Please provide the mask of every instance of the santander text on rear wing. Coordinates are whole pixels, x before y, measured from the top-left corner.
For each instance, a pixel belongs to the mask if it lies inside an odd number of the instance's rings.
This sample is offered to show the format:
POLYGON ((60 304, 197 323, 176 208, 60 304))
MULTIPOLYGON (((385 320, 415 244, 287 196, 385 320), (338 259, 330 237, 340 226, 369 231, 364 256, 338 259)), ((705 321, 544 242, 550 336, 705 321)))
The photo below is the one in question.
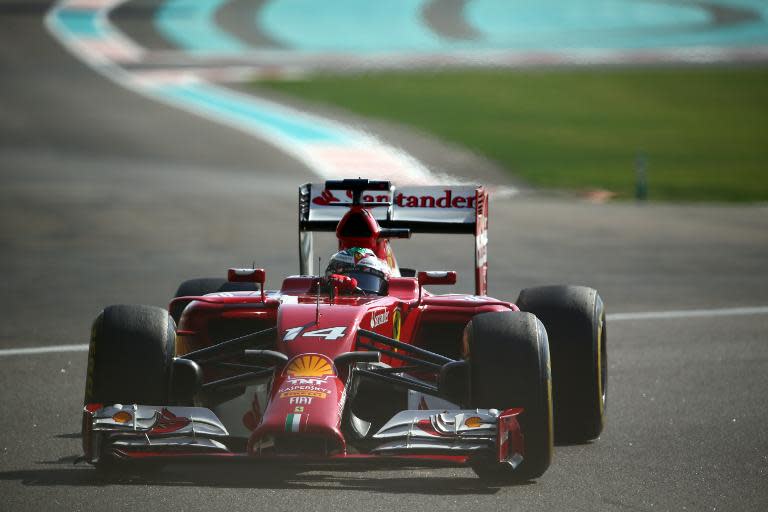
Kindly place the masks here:
MULTIPOLYGON (((362 199, 382 228, 408 228, 413 233, 474 234, 475 244, 475 295, 485 295, 487 290, 488 194, 484 187, 469 185, 446 185, 442 186, 414 186, 398 187, 390 186, 388 190, 372 190, 363 192, 362 199)), ((299 230, 300 272, 305 275, 312 274, 313 252, 312 231, 333 232, 347 209, 340 206, 352 203, 352 190, 329 190, 322 184, 303 184, 299 189, 299 230)))

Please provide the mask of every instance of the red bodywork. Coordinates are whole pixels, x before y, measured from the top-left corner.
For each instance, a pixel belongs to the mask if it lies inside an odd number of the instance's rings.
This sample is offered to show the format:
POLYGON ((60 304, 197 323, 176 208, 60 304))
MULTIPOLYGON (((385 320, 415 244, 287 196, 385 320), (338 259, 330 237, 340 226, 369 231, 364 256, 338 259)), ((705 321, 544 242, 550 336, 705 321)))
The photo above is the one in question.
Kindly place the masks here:
MULTIPOLYGON (((341 425, 348 389, 348 368, 335 368, 334 359, 342 354, 357 350, 358 327, 456 359, 461 359, 463 330, 473 316, 484 312, 517 310, 516 305, 484 296, 486 277, 485 246, 487 223, 487 194, 479 188, 476 198, 477 220, 473 233, 478 238, 476 257, 478 295, 450 294, 438 296, 421 289, 417 277, 400 277, 396 261, 389 242, 375 218, 365 206, 352 205, 338 223, 336 230, 339 248, 364 247, 372 250, 395 271, 386 296, 358 295, 333 296, 319 288, 317 276, 291 276, 283 280, 281 290, 236 292, 216 293, 194 298, 181 297, 174 300, 189 302, 180 319, 177 332, 176 355, 180 356, 250 332, 276 327, 276 336, 270 349, 286 354, 289 362, 277 370, 264 405, 254 398, 251 410, 244 410, 242 423, 251 432, 246 451, 251 455, 265 455, 265 444, 271 446, 275 439, 316 439, 323 443, 326 455, 339 457, 347 454, 347 444, 341 425)), ((522 452, 522 441, 515 417, 519 410, 511 410, 500 423, 512 433, 499 441, 499 454, 510 440, 522 452)), ((233 374, 231 370, 205 369, 204 383, 233 374)), ((382 354, 381 361, 393 367, 402 366, 404 361, 382 354)), ((384 350, 392 348, 370 342, 384 350)), ((262 283, 265 275, 257 273, 262 283)))

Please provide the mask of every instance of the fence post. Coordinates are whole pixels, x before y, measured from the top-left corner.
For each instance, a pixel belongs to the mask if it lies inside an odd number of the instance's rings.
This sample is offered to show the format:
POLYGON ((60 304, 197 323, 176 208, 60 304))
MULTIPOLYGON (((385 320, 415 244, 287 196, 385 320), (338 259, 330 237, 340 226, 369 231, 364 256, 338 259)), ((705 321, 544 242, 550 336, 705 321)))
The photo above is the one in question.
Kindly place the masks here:
POLYGON ((636 200, 641 201, 647 200, 648 193, 647 172, 647 156, 642 152, 638 152, 635 162, 635 196, 636 200))

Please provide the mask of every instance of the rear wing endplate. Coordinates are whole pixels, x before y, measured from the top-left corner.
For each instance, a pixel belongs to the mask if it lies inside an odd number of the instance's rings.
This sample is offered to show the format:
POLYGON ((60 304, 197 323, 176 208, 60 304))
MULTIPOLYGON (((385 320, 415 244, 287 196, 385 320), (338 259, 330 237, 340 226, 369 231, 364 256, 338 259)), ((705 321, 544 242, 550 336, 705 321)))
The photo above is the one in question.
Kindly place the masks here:
MULTIPOLYGON (((413 233, 460 234, 475 235, 475 295, 487 294, 488 194, 483 186, 450 185, 446 186, 411 186, 364 192, 362 199, 364 203, 389 203, 382 205, 368 207, 382 228, 408 228, 413 233)), ((304 275, 313 275, 313 232, 334 232, 346 209, 343 205, 352 203, 352 191, 327 190, 324 184, 306 184, 299 187, 299 200, 298 205, 299 231, 300 273, 304 275)))

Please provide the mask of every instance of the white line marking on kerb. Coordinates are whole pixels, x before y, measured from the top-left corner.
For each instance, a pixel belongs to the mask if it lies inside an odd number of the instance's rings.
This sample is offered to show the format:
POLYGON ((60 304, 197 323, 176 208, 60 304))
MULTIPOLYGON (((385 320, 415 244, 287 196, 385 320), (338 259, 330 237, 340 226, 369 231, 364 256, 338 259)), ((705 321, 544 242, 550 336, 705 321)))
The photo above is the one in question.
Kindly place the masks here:
MULTIPOLYGON (((660 319, 673 319, 711 317, 755 315, 768 314, 768 305, 758 307, 749 307, 733 308, 686 310, 653 312, 621 313, 608 314, 607 319, 611 321, 643 320, 660 319)), ((7 349, 0 349, 0 357, 6 356, 72 352, 88 352, 89 344, 78 344, 76 345, 65 345, 7 349)))
POLYGON ((89 348, 89 344, 78 344, 76 345, 68 345, 48 346, 24 348, 4 349, 0 349, 0 357, 5 356, 39 354, 63 352, 86 352, 89 348))
POLYGON ((672 319, 723 316, 736 316, 751 315, 768 314, 768 306, 762 306, 760 307, 750 307, 711 309, 684 310, 651 312, 629 313, 618 313, 605 315, 607 319, 613 321, 660 319, 672 319))

